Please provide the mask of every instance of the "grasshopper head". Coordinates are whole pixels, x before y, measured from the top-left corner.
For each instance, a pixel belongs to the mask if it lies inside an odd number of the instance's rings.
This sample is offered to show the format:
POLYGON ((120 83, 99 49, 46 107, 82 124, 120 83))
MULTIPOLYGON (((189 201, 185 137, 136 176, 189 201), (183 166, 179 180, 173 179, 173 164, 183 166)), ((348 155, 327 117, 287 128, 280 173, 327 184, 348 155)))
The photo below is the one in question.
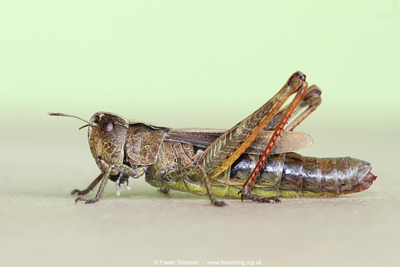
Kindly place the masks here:
POLYGON ((88 127, 88 139, 91 152, 96 161, 99 168, 104 172, 107 170, 110 165, 124 162, 123 161, 124 155, 124 147, 129 126, 129 121, 121 116, 112 113, 104 112, 98 112, 93 115, 89 121, 87 121, 76 116, 59 113, 48 113, 49 115, 56 116, 74 117, 86 122, 87 124, 80 128, 88 127))
MULTIPOLYGON (((91 117, 88 126, 88 139, 90 148, 92 155, 95 159, 101 159, 106 165, 120 163, 123 163, 124 150, 123 150, 129 126, 129 121, 118 115, 112 113, 98 112, 91 117)), ((104 171, 106 166, 102 166, 104 171)))

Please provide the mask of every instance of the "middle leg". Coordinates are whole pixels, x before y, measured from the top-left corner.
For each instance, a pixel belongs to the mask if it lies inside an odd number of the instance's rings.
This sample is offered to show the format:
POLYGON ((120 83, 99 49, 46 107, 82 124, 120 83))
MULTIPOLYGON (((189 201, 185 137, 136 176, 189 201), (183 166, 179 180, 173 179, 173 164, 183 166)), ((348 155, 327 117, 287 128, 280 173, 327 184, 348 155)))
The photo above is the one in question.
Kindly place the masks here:
POLYGON ((221 207, 226 206, 226 203, 222 201, 218 201, 215 197, 211 189, 211 186, 209 178, 205 170, 202 166, 196 165, 192 165, 186 167, 169 172, 165 174, 160 173, 160 178, 163 182, 170 183, 175 181, 179 179, 183 179, 185 177, 190 177, 192 180, 197 181, 203 181, 208 195, 210 199, 212 205, 221 207))

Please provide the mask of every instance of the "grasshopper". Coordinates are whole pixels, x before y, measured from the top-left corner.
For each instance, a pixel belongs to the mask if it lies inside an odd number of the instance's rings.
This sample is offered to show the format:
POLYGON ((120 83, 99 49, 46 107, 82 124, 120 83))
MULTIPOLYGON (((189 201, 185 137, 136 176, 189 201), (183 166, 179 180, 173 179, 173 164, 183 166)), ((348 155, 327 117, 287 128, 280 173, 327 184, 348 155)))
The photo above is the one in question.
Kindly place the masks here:
POLYGON ((214 206, 226 206, 225 202, 216 199, 216 197, 226 197, 248 199, 256 202, 269 203, 281 202, 277 197, 293 197, 304 196, 311 197, 326 196, 331 197, 358 192, 368 189, 376 178, 371 172, 370 163, 350 157, 336 158, 321 158, 305 157, 293 152, 313 144, 310 135, 292 131, 321 104, 321 90, 316 84, 309 87, 304 74, 298 71, 291 75, 280 91, 256 111, 228 130, 186 129, 175 129, 126 119, 113 113, 105 112, 97 112, 87 121, 76 116, 59 113, 48 113, 49 115, 73 117, 88 123, 79 129, 88 127, 88 139, 91 152, 101 173, 85 190, 74 189, 71 193, 79 196, 74 202, 83 201, 87 204, 98 202, 102 196, 108 179, 115 182, 118 196, 122 185, 129 189, 128 181, 130 177, 135 179, 145 175, 146 182, 166 193, 171 189, 202 195, 207 195, 214 206), (100 186, 94 198, 86 198, 82 197, 91 191, 99 182, 100 186), (292 94, 296 94, 289 106, 281 107, 292 94), (286 125, 291 116, 295 116, 293 121, 286 125))

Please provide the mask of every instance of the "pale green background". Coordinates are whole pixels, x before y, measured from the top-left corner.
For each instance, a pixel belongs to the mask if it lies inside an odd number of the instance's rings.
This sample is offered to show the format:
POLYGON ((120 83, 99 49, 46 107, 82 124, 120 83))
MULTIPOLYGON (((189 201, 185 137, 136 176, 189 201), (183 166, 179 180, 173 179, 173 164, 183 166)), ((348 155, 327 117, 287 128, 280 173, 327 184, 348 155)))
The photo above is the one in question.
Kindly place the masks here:
POLYGON ((399 263, 400 236, 398 155, 400 130, 399 119, 400 24, 399 1, 305 1, 2 1, 0 5, 0 109, 1 113, 0 154, 0 266, 90 266, 131 265, 154 266, 154 260, 197 260, 205 267, 207 260, 261 260, 264 266, 280 265, 329 266, 394 266, 399 263), (117 198, 110 183, 104 199, 94 206, 75 205, 69 193, 74 188, 83 189, 99 173, 87 145, 86 130, 76 131, 84 123, 73 119, 48 117, 45 112, 62 112, 89 118, 95 111, 111 111, 129 118, 175 127, 229 128, 259 107, 280 88, 291 74, 299 69, 305 73, 310 84, 318 84, 323 90, 323 105, 297 129, 309 133, 314 139, 314 145, 301 153, 312 156, 351 156, 370 161, 378 178, 367 192, 335 199, 302 199, 284 200, 280 205, 262 205, 228 200, 229 207, 222 209, 211 207, 207 199, 179 193, 163 196, 142 181, 131 181, 132 191, 117 198))

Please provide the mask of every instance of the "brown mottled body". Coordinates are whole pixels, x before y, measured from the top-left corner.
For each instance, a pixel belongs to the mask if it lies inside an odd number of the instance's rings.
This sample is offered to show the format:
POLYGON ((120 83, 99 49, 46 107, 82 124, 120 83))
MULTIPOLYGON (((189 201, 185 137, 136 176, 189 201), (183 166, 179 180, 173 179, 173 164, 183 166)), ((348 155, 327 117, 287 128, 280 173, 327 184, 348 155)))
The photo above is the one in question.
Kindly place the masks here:
MULTIPOLYGON (((295 72, 277 94, 252 114, 228 130, 184 129, 173 129, 135 121, 131 121, 112 113, 99 112, 94 114, 84 127, 89 127, 88 137, 91 152, 102 173, 84 190, 75 190, 71 193, 82 196, 88 193, 100 182, 100 187, 95 197, 88 199, 79 196, 75 202, 96 203, 101 197, 108 180, 116 181, 116 189, 118 196, 122 185, 129 189, 128 182, 129 177, 138 178, 145 174, 147 182, 165 192, 171 189, 209 196, 212 204, 216 206, 225 206, 224 201, 218 201, 215 197, 240 197, 239 192, 245 198, 260 202, 280 202, 276 197, 313 196, 335 196, 362 191, 368 188, 376 178, 370 171, 371 167, 369 163, 351 158, 333 158, 323 159, 304 157, 298 154, 288 152, 296 151, 312 144, 312 139, 306 134, 291 131, 321 104, 321 90, 315 85, 308 88, 304 73, 295 72), (288 107, 281 107, 292 94, 298 94, 288 107), (291 115, 297 115, 290 125, 285 128, 286 123, 291 115)), ((86 121, 78 117, 57 113, 50 113, 48 115, 74 117, 86 121)))

